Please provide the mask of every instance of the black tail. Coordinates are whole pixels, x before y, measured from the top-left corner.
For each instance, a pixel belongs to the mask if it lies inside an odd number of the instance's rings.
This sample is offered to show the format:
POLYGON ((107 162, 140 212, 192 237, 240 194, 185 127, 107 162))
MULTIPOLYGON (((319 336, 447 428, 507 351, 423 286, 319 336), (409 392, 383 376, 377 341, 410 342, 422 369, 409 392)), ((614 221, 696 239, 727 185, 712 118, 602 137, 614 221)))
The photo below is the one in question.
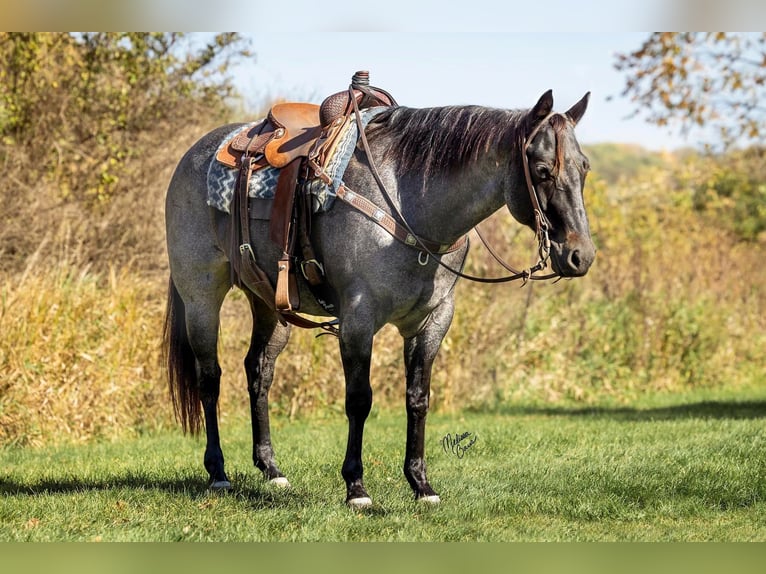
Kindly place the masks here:
POLYGON ((170 394, 177 419, 181 422, 184 432, 198 433, 201 428, 201 406, 196 371, 195 357, 188 338, 184 303, 179 294, 171 277, 169 281, 169 285, 163 339, 163 356, 166 367, 170 394))

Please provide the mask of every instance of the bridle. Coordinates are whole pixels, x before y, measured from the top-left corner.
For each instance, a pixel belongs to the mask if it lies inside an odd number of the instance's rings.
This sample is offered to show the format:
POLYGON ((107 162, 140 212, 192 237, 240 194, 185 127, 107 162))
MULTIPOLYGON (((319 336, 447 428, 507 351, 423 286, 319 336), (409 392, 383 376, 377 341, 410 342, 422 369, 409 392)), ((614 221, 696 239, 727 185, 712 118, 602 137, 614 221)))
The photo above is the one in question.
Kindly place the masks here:
MULTIPOLYGON (((486 240, 478 226, 474 228, 481 241, 495 260, 512 274, 506 276, 489 278, 479 277, 465 273, 443 262, 441 256, 428 246, 433 243, 422 239, 414 232, 388 191, 377 169, 364 130, 361 115, 353 89, 365 91, 366 86, 352 84, 349 88, 350 95, 361 141, 372 174, 382 193, 409 236, 407 243, 419 249, 429 257, 433 258, 438 264, 457 276, 474 282, 494 284, 522 280, 524 285, 530 280, 545 280, 560 276, 556 272, 543 275, 534 274, 546 268, 550 257, 551 247, 549 235, 549 223, 541 206, 537 192, 532 181, 527 154, 529 146, 539 131, 556 113, 548 113, 522 141, 522 162, 525 180, 531 202, 535 220, 535 234, 538 245, 538 261, 529 268, 519 270, 508 264, 499 256, 486 240)), ((347 187, 344 191, 350 191, 347 187)))

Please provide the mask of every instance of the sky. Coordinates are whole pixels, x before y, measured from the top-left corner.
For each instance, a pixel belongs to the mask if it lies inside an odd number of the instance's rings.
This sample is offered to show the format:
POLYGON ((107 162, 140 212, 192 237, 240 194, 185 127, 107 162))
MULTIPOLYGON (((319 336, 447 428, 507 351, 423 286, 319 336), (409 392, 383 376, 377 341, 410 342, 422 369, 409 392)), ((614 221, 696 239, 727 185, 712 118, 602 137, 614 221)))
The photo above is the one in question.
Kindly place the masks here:
POLYGON ((236 69, 236 85, 243 94, 250 109, 259 109, 275 98, 320 103, 324 97, 346 88, 355 70, 369 70, 372 85, 386 89, 403 105, 414 107, 473 104, 504 108, 530 108, 547 89, 553 89, 555 110, 564 112, 590 90, 591 98, 587 113, 576 129, 580 143, 634 143, 655 151, 700 145, 700 134, 681 135, 679 128, 657 127, 645 121, 644 117, 630 117, 634 109, 628 98, 621 95, 626 76, 614 68, 615 53, 636 50, 649 33, 527 33, 491 32, 475 33, 453 32, 328 32, 305 33, 288 38, 272 34, 243 34, 250 39, 253 58, 239 63, 236 69))
POLYGON ((273 98, 320 102, 323 97, 347 87, 354 70, 369 69, 373 84, 390 91, 402 105, 421 107, 454 104, 474 104, 510 108, 530 108, 547 88, 553 89, 557 110, 564 111, 589 90, 592 94, 588 111, 577 129, 579 140, 586 143, 613 142, 635 143, 656 150, 700 145, 702 138, 694 132, 685 138, 678 130, 652 126, 641 116, 628 119, 634 110, 629 100, 621 95, 626 77, 614 69, 615 53, 637 49, 650 30, 717 30, 760 31, 766 29, 766 2, 760 0, 388 0, 376 3, 335 0, 253 0, 240 4, 223 4, 206 0, 132 0, 128 2, 104 2, 100 0, 0 0, 0 19, 9 30, 170 30, 191 32, 235 30, 251 38, 255 57, 238 65, 237 84, 251 108, 260 109, 273 98))

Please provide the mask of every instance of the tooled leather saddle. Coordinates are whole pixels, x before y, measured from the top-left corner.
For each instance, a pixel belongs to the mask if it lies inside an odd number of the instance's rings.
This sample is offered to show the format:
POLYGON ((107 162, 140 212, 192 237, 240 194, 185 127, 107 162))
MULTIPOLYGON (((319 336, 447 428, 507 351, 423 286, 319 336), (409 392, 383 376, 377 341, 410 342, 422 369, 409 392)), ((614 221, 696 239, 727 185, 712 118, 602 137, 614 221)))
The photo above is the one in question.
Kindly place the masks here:
POLYGON ((300 307, 296 269, 300 269, 316 299, 332 315, 334 310, 331 296, 327 296, 322 264, 316 259, 310 240, 311 210, 306 184, 323 174, 323 169, 348 122, 353 121, 354 97, 358 109, 376 106, 396 106, 396 101, 387 91, 369 85, 369 72, 361 71, 354 74, 349 88, 326 98, 321 105, 305 103, 278 103, 271 108, 265 120, 236 134, 217 154, 216 160, 239 171, 232 204, 233 230, 230 249, 233 283, 247 287, 280 315, 283 320, 301 327, 322 327, 331 331, 326 323, 317 323, 296 314, 300 307), (269 223, 270 239, 283 251, 279 261, 276 287, 272 286, 266 274, 256 261, 250 240, 248 205, 248 184, 251 173, 269 166, 280 169, 269 223))

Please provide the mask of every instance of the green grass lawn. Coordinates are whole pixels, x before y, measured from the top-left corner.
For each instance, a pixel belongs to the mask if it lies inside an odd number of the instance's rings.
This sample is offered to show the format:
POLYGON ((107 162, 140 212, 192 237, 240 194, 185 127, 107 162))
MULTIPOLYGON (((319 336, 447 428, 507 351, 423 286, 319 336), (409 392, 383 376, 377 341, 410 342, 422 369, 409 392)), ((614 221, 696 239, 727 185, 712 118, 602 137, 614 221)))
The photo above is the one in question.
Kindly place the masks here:
POLYGON ((248 421, 225 420, 222 428, 227 468, 235 488, 226 494, 206 493, 202 442, 173 430, 122 442, 29 449, 0 449, 0 541, 351 541, 698 541, 766 541, 766 400, 763 393, 751 392, 736 396, 698 396, 649 402, 641 406, 588 408, 513 405, 484 413, 434 414, 429 419, 427 446, 430 482, 442 496, 442 504, 433 508, 414 501, 401 471, 406 422, 403 412, 373 410, 365 437, 365 481, 375 506, 364 513, 346 508, 340 470, 345 442, 346 424, 343 415, 272 421, 278 461, 293 485, 288 491, 267 486, 251 464, 248 421), (442 436, 470 432, 477 442, 459 458, 442 448, 442 436))

